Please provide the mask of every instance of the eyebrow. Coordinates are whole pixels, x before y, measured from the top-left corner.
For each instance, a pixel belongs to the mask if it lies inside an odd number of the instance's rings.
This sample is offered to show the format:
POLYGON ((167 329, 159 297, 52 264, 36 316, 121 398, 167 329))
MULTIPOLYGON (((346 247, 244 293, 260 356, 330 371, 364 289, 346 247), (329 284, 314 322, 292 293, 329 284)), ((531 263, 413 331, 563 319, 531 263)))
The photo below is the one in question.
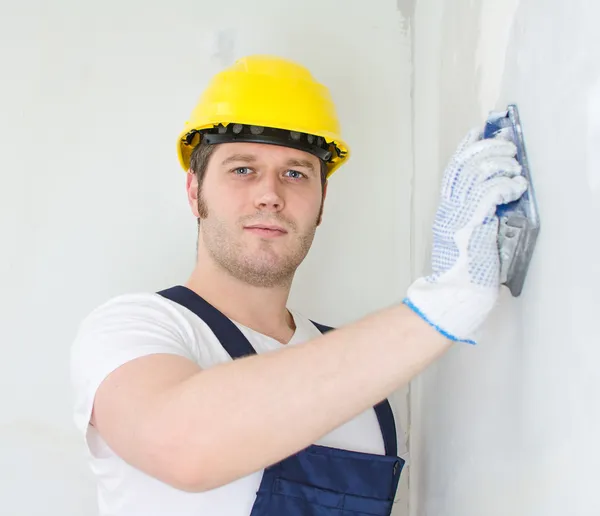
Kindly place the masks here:
POLYGON ((222 163, 222 165, 226 165, 231 163, 234 162, 238 162, 251 163, 256 161, 256 157, 254 155, 248 154, 234 154, 226 158, 222 163))
POLYGON ((308 169, 313 172, 314 172, 315 169, 313 164, 311 161, 302 159, 296 159, 292 158, 287 161, 287 165, 290 166, 299 166, 304 167, 308 169))
MULTIPOLYGON (((228 157, 222 162, 222 166, 224 166, 234 162, 252 163, 257 161, 257 156, 250 154, 241 154, 237 153, 232 155, 228 157)), ((315 167, 311 161, 302 159, 291 158, 286 162, 286 166, 297 166, 304 167, 308 169, 313 172, 315 171, 315 167)))

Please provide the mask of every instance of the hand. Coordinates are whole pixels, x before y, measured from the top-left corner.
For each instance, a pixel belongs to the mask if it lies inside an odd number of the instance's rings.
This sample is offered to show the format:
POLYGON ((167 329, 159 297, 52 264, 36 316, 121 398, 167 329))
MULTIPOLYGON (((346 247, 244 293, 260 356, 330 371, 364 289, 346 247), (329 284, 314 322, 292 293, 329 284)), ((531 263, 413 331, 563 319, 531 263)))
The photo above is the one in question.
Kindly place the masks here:
POLYGON ((521 172, 521 167, 515 158, 516 146, 501 137, 482 139, 481 130, 471 130, 461 143, 444 172, 440 202, 433 226, 432 272, 429 276, 417 279, 409 288, 404 302, 429 323, 450 339, 474 344, 473 334, 484 321, 496 303, 500 289, 500 265, 497 238, 499 221, 495 213, 498 205, 516 200, 526 191, 527 183, 521 172))

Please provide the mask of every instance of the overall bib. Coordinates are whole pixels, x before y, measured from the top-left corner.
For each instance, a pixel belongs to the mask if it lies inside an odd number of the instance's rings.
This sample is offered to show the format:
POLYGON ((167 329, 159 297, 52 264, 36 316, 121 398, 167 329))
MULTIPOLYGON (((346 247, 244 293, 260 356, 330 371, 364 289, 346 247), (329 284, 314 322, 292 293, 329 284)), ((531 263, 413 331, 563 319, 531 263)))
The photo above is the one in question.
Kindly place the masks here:
MULTIPOLYGON (((400 476, 405 461, 397 455, 397 444, 394 417, 388 401, 384 400, 374 407, 382 433, 386 455, 381 455, 351 451, 318 445, 313 445, 265 469, 250 516, 390 516, 400 476)), ((236 325, 218 310, 192 291, 182 286, 176 286, 157 293, 191 310, 209 326, 233 360, 257 353, 236 325)), ((332 329, 312 322, 323 333, 332 329)))

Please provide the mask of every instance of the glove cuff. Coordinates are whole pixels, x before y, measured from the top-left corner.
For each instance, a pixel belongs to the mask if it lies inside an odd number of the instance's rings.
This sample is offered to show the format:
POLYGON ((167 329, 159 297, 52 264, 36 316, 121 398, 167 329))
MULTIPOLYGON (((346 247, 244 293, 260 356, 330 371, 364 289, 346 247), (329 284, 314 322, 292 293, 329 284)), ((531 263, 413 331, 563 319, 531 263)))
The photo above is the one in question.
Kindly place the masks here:
POLYGON ((419 278, 409 288, 403 303, 441 334, 452 341, 476 345, 474 334, 484 321, 494 305, 496 300, 493 289, 487 288, 480 288, 474 285, 464 286, 452 286, 439 281, 430 282, 425 278, 419 278))

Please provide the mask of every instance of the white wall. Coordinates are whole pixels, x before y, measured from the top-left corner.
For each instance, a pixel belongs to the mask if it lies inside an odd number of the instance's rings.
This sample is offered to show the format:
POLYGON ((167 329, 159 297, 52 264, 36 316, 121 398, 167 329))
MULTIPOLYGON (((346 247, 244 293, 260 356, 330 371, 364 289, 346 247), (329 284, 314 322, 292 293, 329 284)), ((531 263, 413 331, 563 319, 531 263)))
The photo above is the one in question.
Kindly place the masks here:
MULTIPOLYGON (((109 297, 127 291, 158 289, 185 280, 193 265, 195 248, 195 222, 186 204, 183 173, 178 167, 175 151, 176 136, 210 75, 242 55, 256 52, 275 53, 302 61, 333 91, 347 140, 353 145, 353 158, 331 180, 324 223, 309 259, 301 269, 291 303, 322 322, 337 325, 400 299, 408 283, 411 152, 410 116, 411 54, 406 22, 394 1, 367 2, 338 0, 293 2, 261 1, 187 1, 153 2, 137 0, 33 2, 2 2, 0 14, 0 232, 3 236, 0 257, 0 322, 4 359, 0 361, 0 490, 1 513, 13 516, 82 516, 96 514, 94 486, 83 457, 82 443, 71 422, 71 396, 68 374, 68 352, 77 324, 91 309, 109 297)), ((405 416, 401 392, 396 407, 405 416)))
POLYGON ((413 400, 418 409, 413 412, 411 497, 413 514, 421 516, 519 515, 536 516, 590 516, 600 514, 597 483, 600 460, 600 376, 598 372, 600 353, 597 320, 600 309, 600 245, 599 241, 600 203, 600 3, 582 0, 467 1, 418 0, 415 13, 415 220, 414 274, 420 273, 426 264, 437 182, 452 150, 469 127, 482 123, 486 113, 516 101, 520 110, 541 213, 542 231, 521 299, 504 296, 486 328, 479 347, 458 346, 413 384, 413 400))

